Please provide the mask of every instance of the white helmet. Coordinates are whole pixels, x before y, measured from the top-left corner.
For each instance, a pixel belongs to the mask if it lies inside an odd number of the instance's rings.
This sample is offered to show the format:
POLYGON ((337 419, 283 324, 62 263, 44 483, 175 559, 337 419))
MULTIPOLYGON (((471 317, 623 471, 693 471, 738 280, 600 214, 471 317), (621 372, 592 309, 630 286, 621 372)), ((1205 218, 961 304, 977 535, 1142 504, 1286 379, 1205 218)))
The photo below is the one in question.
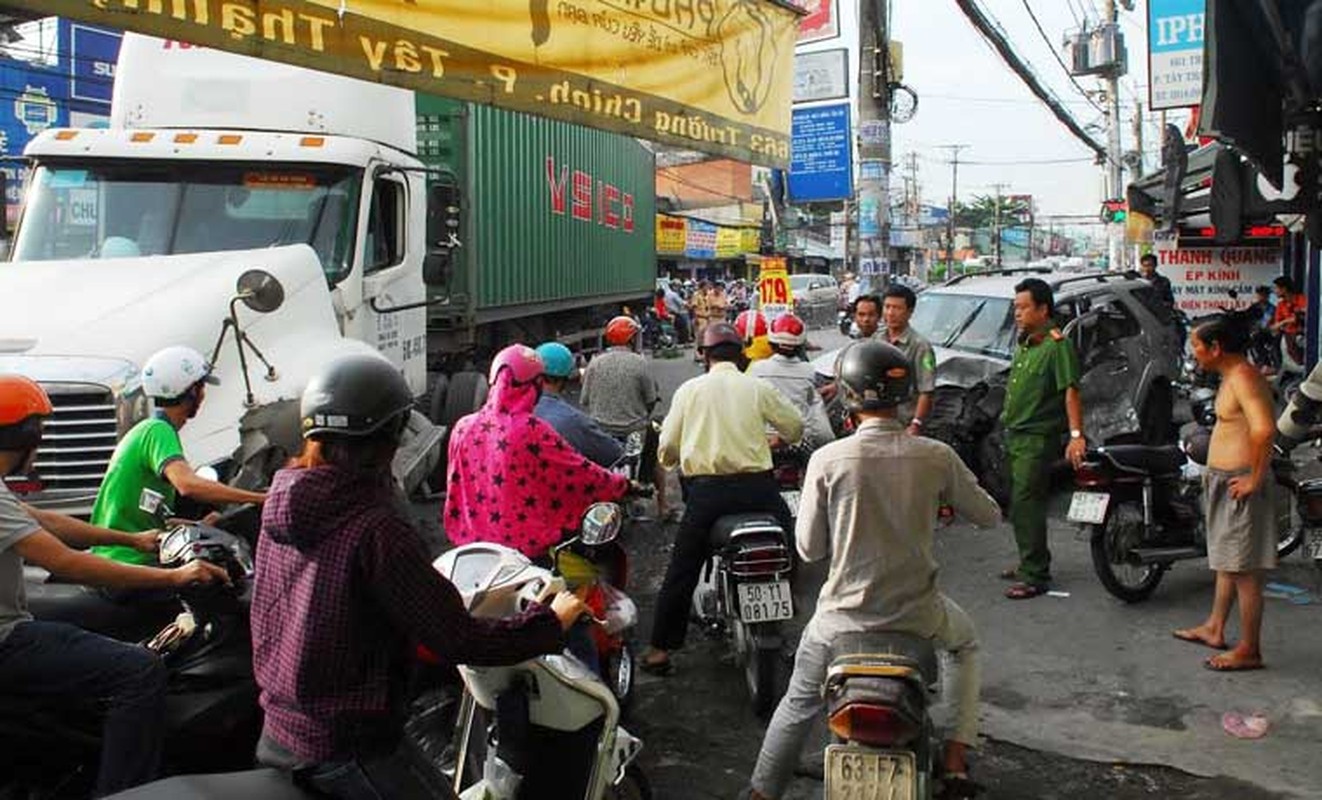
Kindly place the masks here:
POLYGON ((159 351, 148 359, 142 371, 142 381, 145 394, 149 397, 160 400, 176 400, 186 393, 195 385, 202 382, 214 385, 220 382, 211 372, 211 366, 199 352, 187 346, 172 346, 159 351))

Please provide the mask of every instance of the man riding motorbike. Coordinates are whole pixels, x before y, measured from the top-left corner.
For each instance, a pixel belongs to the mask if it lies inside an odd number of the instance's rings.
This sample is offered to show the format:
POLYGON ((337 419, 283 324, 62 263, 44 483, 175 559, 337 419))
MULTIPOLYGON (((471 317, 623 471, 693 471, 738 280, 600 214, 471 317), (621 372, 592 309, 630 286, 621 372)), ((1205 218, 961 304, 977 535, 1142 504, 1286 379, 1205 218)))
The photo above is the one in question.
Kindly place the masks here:
POLYGON ((670 673, 670 652, 683 646, 689 617, 689 602, 711 550, 709 532, 715 520, 726 514, 749 512, 774 512, 788 532, 793 522, 772 471, 772 456, 765 428, 770 425, 788 445, 798 444, 803 434, 803 421, 798 411, 769 384, 741 372, 737 365, 743 357, 743 339, 729 323, 713 323, 706 329, 702 349, 708 373, 685 382, 676 392, 661 431, 659 453, 662 465, 681 468, 687 503, 663 583, 658 596, 649 651, 639 666, 657 675, 670 673))
POLYGON ((824 403, 815 385, 816 372, 803 356, 807 341, 805 324, 795 314, 785 313, 772 322, 768 339, 774 352, 771 358, 753 362, 747 373, 768 382, 793 404, 803 417, 805 425, 804 445, 809 452, 833 440, 834 436, 824 403))
POLYGON ((623 454, 623 448, 619 441, 605 432, 598 423, 563 397, 563 392, 575 370, 575 362, 572 354, 566 346, 557 342, 548 342, 539 346, 536 351, 544 366, 541 386, 542 392, 535 407, 535 415, 549 424, 574 448, 600 466, 609 467, 616 463, 623 454))
POLYGON ((447 493, 441 521, 447 537, 455 546, 481 540, 513 547, 532 559, 544 557, 550 547, 560 542, 564 531, 576 530, 587 507, 596 502, 620 500, 630 488, 629 480, 594 464, 571 447, 550 425, 533 414, 544 366, 534 350, 523 345, 511 345, 500 352, 492 363, 490 374, 491 390, 483 409, 456 422, 449 443, 447 493))
POLYGON ((617 316, 608 322, 604 334, 608 349, 591 360, 584 371, 580 393, 580 403, 605 431, 621 440, 636 430, 644 430, 644 444, 638 472, 640 476, 653 475, 658 519, 667 517, 666 472, 656 463, 657 435, 652 424, 652 415, 660 401, 659 387, 649 368, 647 359, 633 350, 633 341, 640 331, 638 323, 628 316, 617 316))
POLYGON ((912 366, 895 346, 865 340, 848 346, 837 363, 836 376, 845 404, 858 421, 856 433, 814 452, 805 476, 796 533, 799 555, 807 562, 830 558, 829 571, 814 613, 801 639, 789 687, 770 723, 752 779, 752 800, 780 797, 794 774, 803 742, 824 708, 822 689, 830 662, 844 648, 866 647, 867 633, 894 631, 927 637, 951 653, 956 725, 945 750, 946 797, 971 797, 974 787, 967 777, 965 749, 976 744, 979 683, 976 632, 968 615, 938 590, 932 531, 943 501, 981 527, 998 524, 1001 510, 951 448, 938 441, 908 435, 897 417, 897 407, 912 397, 912 366))
POLYGON ((482 665, 512 664, 563 648, 563 632, 587 609, 568 592, 511 619, 487 620, 470 617, 455 586, 436 572, 394 481, 390 467, 414 398, 395 366, 377 355, 342 356, 311 379, 304 392, 300 409, 305 450, 294 464, 276 474, 263 515, 252 604, 254 667, 266 720, 257 753, 261 762, 293 772, 295 779, 328 796, 350 800, 386 797, 454 797, 447 786, 427 786, 426 770, 411 770, 408 748, 401 748, 408 666, 419 643, 451 663, 482 665))
MULTIPOLYGON (((189 347, 177 346, 162 349, 147 360, 142 371, 143 392, 156 404, 156 414, 137 423, 118 444, 94 502, 91 519, 95 525, 131 533, 153 530, 161 523, 158 516, 142 509, 144 497, 153 493, 164 506, 175 508, 177 494, 210 504, 262 503, 264 494, 242 490, 199 476, 186 461, 178 431, 198 413, 204 400, 206 386, 220 383, 201 354, 189 347)), ((109 559, 134 564, 154 564, 154 554, 128 545, 93 546, 92 552, 109 559)))
MULTIPOLYGON (((177 570, 121 564, 75 549, 91 546, 119 546, 147 553, 155 551, 156 533, 128 534, 94 526, 64 515, 23 506, 4 482, 0 480, 0 686, 2 691, 48 700, 52 707, 68 706, 80 699, 104 714, 101 757, 97 777, 97 795, 110 794, 153 779, 159 767, 164 729, 166 671, 156 655, 137 645, 119 642, 64 623, 34 621, 27 611, 23 564, 27 561, 66 581, 125 589, 170 589, 200 582, 229 581, 224 570, 199 559, 177 570)), ((49 399, 39 385, 24 377, 0 374, 0 478, 29 473, 42 437, 43 420, 54 412, 49 399)))

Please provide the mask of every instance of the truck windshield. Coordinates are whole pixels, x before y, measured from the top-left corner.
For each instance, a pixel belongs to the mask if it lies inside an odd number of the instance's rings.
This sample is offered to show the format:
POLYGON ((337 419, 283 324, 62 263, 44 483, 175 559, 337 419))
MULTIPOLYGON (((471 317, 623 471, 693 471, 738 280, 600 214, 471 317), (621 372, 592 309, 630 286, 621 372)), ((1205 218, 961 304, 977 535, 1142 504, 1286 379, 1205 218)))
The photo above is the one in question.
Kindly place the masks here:
POLYGON ((15 239, 12 258, 16 261, 151 256, 253 249, 301 243, 314 247, 332 284, 351 269, 360 182, 359 171, 348 167, 200 162, 98 162, 44 164, 36 167, 27 196, 26 210, 15 239))
POLYGON ((910 322, 911 326, 925 336, 932 344, 963 351, 1008 358, 1013 354, 1015 328, 1011 311, 1012 302, 1009 298, 976 296, 972 295, 927 291, 918 295, 918 302, 910 322))

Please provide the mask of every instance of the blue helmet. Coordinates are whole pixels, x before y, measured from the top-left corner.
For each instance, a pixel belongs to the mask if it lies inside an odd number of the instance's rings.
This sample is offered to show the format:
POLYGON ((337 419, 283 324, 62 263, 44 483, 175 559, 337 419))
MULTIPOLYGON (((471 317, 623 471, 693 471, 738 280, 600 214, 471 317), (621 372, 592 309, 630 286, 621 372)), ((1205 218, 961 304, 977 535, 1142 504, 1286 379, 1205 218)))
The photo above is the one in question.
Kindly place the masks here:
POLYGON ((536 352, 544 364, 544 374, 551 378, 568 379, 573 373, 576 365, 575 360, 570 350, 564 345, 557 342, 547 342, 536 348, 536 352))

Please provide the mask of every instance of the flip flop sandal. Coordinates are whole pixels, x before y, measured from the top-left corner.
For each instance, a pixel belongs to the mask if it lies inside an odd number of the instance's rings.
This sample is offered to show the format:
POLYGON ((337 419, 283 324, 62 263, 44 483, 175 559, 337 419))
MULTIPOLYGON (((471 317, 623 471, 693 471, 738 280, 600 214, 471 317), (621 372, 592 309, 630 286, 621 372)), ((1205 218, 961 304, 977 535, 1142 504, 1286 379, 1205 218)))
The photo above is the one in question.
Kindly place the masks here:
POLYGON ((1046 594, 1049 587, 1043 584, 1019 583, 1012 586, 1005 591, 1004 595, 1007 599, 1016 600, 1022 600, 1035 598, 1046 594))
POLYGON ((674 669, 673 663, 668 659, 658 662, 650 662, 644 659, 640 659, 637 663, 637 667, 645 673, 659 677, 666 677, 672 674, 674 669))

